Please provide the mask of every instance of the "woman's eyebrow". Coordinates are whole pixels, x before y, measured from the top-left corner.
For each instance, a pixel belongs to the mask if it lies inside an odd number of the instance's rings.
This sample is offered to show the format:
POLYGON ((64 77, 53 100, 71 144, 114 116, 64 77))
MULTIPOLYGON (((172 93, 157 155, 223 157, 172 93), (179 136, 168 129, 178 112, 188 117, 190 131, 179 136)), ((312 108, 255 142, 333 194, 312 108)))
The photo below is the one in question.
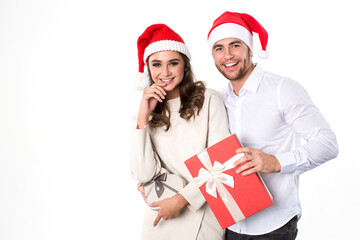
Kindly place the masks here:
POLYGON ((169 60, 169 62, 176 61, 180 61, 180 59, 176 58, 169 60))
MULTIPOLYGON (((173 58, 175 59, 171 59, 167 62, 179 61, 181 60, 177 58, 173 58)), ((152 62, 150 63, 155 62, 161 62, 163 61, 156 59, 154 59, 150 61, 152 62)))

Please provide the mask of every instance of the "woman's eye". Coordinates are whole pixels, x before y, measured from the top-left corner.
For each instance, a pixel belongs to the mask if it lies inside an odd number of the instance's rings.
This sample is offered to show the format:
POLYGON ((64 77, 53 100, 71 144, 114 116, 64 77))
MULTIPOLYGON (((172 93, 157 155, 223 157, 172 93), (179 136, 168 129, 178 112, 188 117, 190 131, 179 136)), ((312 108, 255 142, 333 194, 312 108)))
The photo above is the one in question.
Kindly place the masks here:
POLYGON ((169 65, 176 66, 180 63, 176 62, 172 62, 173 63, 169 63, 171 64, 169 65))
POLYGON ((155 67, 160 67, 160 63, 153 63, 152 66, 155 67))

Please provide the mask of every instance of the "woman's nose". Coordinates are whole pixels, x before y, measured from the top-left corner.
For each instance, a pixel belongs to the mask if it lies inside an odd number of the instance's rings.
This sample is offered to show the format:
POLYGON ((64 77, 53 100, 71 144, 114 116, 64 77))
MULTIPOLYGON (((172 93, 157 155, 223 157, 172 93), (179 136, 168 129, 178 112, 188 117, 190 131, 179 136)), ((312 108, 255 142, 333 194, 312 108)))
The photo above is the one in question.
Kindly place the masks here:
POLYGON ((170 76, 171 74, 171 73, 168 67, 166 66, 164 66, 162 70, 162 75, 165 76, 170 76))

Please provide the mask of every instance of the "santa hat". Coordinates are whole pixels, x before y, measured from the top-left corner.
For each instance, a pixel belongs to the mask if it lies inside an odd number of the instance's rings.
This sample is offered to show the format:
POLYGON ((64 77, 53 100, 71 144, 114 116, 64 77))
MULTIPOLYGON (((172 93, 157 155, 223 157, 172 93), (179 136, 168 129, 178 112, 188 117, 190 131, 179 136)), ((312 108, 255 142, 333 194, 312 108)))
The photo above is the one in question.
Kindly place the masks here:
POLYGON ((191 55, 182 38, 165 24, 155 24, 148 27, 138 39, 137 44, 138 49, 139 71, 135 85, 135 88, 142 90, 146 88, 150 85, 150 80, 149 75, 145 66, 149 56, 155 53, 162 51, 176 51, 181 53, 191 59, 191 55))
POLYGON ((258 33, 262 49, 258 54, 260 58, 266 59, 269 55, 266 49, 267 44, 268 40, 268 34, 261 24, 251 16, 247 14, 242 13, 230 12, 225 12, 217 18, 214 22, 212 27, 209 32, 208 37, 208 41, 211 48, 218 41, 227 38, 237 38, 243 41, 250 49, 253 53, 253 32, 258 33))

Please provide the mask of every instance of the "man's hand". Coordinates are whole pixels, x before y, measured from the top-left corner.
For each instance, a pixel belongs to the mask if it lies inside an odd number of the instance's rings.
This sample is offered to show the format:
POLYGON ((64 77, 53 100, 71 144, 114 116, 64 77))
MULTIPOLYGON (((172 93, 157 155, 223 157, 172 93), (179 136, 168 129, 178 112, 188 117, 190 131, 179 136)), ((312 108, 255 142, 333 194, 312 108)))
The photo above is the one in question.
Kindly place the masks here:
POLYGON ((161 218, 165 219, 163 220, 168 220, 176 217, 180 214, 182 210, 188 203, 188 202, 182 195, 178 193, 172 197, 156 202, 149 204, 150 207, 160 207, 159 212, 153 224, 154 228, 158 224, 161 218))
POLYGON ((281 168, 281 166, 278 160, 275 156, 267 154, 257 149, 249 148, 250 147, 246 147, 244 148, 240 148, 236 150, 236 153, 244 153, 245 155, 235 162, 234 165, 237 166, 242 165, 235 172, 240 173, 245 176, 248 175, 252 174, 257 172, 270 173, 280 172, 281 168))

